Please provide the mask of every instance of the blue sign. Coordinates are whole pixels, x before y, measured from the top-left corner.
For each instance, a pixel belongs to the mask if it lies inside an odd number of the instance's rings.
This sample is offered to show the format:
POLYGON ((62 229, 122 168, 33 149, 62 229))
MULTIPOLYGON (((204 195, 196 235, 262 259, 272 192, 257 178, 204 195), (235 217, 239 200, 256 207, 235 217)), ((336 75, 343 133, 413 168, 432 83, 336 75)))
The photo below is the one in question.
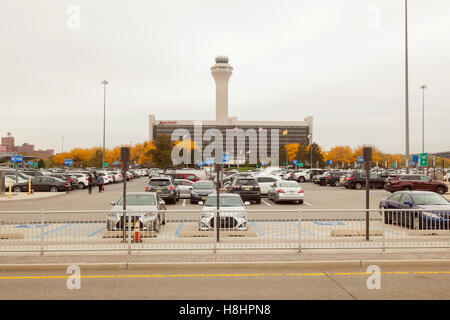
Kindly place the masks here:
POLYGON ((136 162, 135 167, 139 167, 139 164, 137 163, 136 162))
POLYGON ((64 165, 71 166, 73 166, 73 159, 64 159, 64 165))
POLYGON ((412 161, 416 163, 420 162, 419 161, 419 156, 417 155, 413 155, 412 157, 412 161))
POLYGON ((214 164, 214 160, 212 157, 211 159, 208 159, 204 162, 208 165, 210 165, 214 164))
POLYGON ((414 166, 415 164, 415 162, 410 162, 410 166, 414 166))
POLYGON ((299 166, 300 161, 299 160, 295 160, 294 159, 293 164, 297 166, 298 164, 299 166))
POLYGON ((266 166, 266 162, 262 162, 262 166, 266 166))
POLYGON ((15 163, 19 162, 19 163, 23 162, 23 156, 21 155, 12 155, 11 158, 11 162, 17 162, 15 163))
POLYGON ((358 167, 362 166, 358 163, 357 166, 358 167))
POLYGON ((33 161, 28 161, 28 165, 33 165, 33 161))
POLYGON ((363 156, 358 156, 358 162, 364 162, 364 160, 363 156))
POLYGON ((114 165, 117 166, 120 164, 119 161, 114 161, 114 165))
POLYGON ((225 154, 224 152, 223 157, 223 162, 229 162, 230 158, 229 154, 225 154))
POLYGON ((332 160, 327 160, 327 164, 329 165, 332 164, 332 160))

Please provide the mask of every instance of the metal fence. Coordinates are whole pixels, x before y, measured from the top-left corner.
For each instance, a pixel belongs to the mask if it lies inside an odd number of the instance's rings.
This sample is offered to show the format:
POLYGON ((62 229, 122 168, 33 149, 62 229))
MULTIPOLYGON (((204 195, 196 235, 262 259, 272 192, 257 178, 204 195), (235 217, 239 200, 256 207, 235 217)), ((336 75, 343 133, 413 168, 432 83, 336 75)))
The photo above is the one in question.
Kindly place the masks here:
POLYGON ((8 211, 0 212, 0 252, 18 252, 35 251, 43 253, 53 251, 120 251, 153 250, 239 250, 264 249, 290 249, 299 251, 303 249, 402 248, 450 248, 450 212, 442 210, 425 211, 421 210, 367 210, 363 209, 333 210, 249 210, 240 212, 222 209, 209 212, 198 210, 168 210, 151 212, 129 211, 84 211, 8 211))

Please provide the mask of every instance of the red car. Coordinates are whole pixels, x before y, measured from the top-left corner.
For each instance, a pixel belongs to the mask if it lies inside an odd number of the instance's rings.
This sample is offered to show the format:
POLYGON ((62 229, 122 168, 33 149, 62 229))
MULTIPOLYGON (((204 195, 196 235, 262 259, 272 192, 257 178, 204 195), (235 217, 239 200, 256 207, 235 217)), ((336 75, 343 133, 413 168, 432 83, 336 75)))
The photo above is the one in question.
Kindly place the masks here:
POLYGON ((425 175, 410 174, 410 175, 397 176, 397 177, 386 180, 384 187, 385 190, 392 192, 403 190, 416 190, 431 191, 436 192, 440 194, 445 194, 448 190, 448 186, 444 182, 440 181, 434 180, 425 175))

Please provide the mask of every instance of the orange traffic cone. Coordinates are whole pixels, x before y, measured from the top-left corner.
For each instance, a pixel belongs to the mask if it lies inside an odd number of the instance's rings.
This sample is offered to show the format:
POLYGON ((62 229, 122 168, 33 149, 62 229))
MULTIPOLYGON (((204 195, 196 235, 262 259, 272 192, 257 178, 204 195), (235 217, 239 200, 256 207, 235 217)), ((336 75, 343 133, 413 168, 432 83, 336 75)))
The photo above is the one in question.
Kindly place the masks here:
POLYGON ((134 242, 142 242, 142 239, 140 229, 140 224, 138 219, 136 219, 134 229, 134 242))

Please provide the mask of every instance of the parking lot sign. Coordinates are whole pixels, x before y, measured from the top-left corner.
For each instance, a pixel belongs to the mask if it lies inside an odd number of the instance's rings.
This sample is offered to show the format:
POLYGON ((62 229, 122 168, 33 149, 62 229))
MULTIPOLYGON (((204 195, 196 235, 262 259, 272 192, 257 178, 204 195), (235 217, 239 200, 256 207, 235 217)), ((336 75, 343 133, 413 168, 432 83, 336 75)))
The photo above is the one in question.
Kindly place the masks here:
POLYGON ((119 161, 114 161, 114 165, 117 166, 120 164, 119 161))
POLYGON ((413 162, 410 162, 410 166, 414 166, 415 164, 414 160, 413 162))
POLYGON ((73 166, 73 159, 64 159, 64 165, 71 166, 73 166))
POLYGON ((416 163, 420 162, 419 161, 419 156, 417 155, 413 155, 412 157, 412 161, 416 163))
POLYGON ((360 163, 364 162, 364 157, 362 156, 358 156, 358 162, 362 162, 360 163))
POLYGON ((31 165, 29 166, 33 165, 33 161, 28 161, 28 165, 31 165))
POLYGON ((229 154, 225 153, 223 153, 223 160, 222 160, 224 163, 229 162, 230 158, 229 154))
POLYGON ((299 160, 295 160, 294 159, 293 164, 297 166, 297 164, 298 166, 300 162, 299 161, 299 160))
POLYGON ((420 166, 424 167, 428 166, 428 154, 426 153, 421 153, 420 156, 420 166))
POLYGON ((332 160, 327 160, 327 164, 330 165, 332 164, 332 160))
POLYGON ((12 155, 11 158, 11 162, 14 162, 19 163, 23 162, 23 156, 21 155, 12 155))

